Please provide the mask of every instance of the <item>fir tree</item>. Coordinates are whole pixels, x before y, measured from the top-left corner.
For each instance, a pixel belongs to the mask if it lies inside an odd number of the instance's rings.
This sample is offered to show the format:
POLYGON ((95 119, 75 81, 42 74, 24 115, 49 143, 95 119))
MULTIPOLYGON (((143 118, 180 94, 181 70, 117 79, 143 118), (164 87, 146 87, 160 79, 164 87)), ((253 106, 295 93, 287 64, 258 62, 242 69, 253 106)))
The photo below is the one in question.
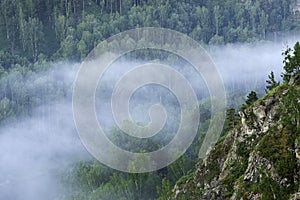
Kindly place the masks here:
POLYGON ((248 94, 246 101, 246 104, 249 105, 250 105, 258 99, 256 92, 252 91, 248 94))
POLYGON ((265 90, 266 92, 270 91, 274 88, 275 88, 280 85, 280 82, 276 82, 275 79, 273 71, 271 71, 271 72, 268 76, 269 80, 266 80, 267 85, 265 90))
POLYGON ((288 82, 292 76, 299 72, 300 70, 300 44, 298 41, 295 45, 293 50, 290 48, 287 49, 283 54, 285 57, 283 62, 284 64, 284 69, 285 71, 282 76, 284 80, 284 81, 288 82))

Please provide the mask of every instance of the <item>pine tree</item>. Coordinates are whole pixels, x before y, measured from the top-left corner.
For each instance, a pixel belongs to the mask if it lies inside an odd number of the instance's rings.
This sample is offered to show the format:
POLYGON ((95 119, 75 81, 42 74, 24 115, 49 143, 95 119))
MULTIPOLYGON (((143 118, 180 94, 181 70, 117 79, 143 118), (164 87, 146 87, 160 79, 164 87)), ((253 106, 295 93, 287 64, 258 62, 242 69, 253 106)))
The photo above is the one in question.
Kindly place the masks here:
POLYGON ((235 109, 233 108, 229 108, 228 110, 227 108, 226 116, 226 120, 225 131, 228 131, 234 128, 236 123, 235 113, 235 109))
POLYGON ((250 105, 258 99, 256 92, 252 91, 248 94, 246 101, 246 104, 249 105, 250 105))
POLYGON ((288 82, 292 76, 299 72, 300 70, 300 44, 298 41, 295 45, 293 50, 290 48, 283 52, 283 54, 285 57, 283 62, 284 64, 284 69, 285 71, 282 76, 284 80, 284 81, 288 82))
POLYGON ((275 79, 274 73, 272 70, 271 72, 268 76, 269 80, 266 80, 267 85, 265 90, 266 92, 270 91, 274 88, 275 88, 280 85, 280 82, 276 82, 275 79))

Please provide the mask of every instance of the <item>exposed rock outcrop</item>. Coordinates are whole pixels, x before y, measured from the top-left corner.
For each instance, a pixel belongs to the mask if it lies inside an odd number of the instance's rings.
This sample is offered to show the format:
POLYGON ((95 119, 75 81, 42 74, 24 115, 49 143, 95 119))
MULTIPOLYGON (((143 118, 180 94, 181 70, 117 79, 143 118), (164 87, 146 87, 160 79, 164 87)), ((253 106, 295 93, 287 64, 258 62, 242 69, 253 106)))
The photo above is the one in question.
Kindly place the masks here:
MULTIPOLYGON (((264 199, 281 199, 300 200, 300 133, 291 131, 281 123, 281 118, 282 114, 279 109, 282 97, 288 93, 288 86, 281 86, 275 92, 268 94, 253 105, 239 112, 240 120, 239 124, 216 144, 205 158, 197 164, 196 171, 188 176, 184 177, 177 182, 170 199, 188 199, 221 200, 249 199, 253 200, 264 199)), ((295 85, 300 80, 300 75, 291 79, 289 85, 295 85)))

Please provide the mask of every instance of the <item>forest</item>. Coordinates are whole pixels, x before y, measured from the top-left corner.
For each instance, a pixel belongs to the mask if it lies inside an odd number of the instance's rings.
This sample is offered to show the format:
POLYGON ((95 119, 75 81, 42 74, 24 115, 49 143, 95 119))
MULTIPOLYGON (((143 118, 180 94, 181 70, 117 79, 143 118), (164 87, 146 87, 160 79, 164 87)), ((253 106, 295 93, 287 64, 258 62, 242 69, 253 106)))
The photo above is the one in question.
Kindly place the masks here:
POLYGON ((203 44, 217 45, 240 42, 253 42, 263 40, 282 41, 285 37, 285 33, 297 35, 299 31, 299 13, 296 9, 297 5, 295 0, 255 1, 251 0, 243 1, 238 0, 214 1, 177 1, 173 0, 163 1, 126 1, 122 0, 110 1, 103 0, 99 1, 76 0, 54 1, 30 0, 23 1, 19 0, 1 0, 0 29, 0 64, 1 87, 1 102, 7 110, 2 112, 0 119, 12 115, 15 111, 10 110, 10 108, 21 110, 26 113, 34 103, 29 100, 32 96, 28 94, 27 100, 19 99, 15 99, 14 93, 22 94, 12 89, 12 82, 19 81, 14 84, 21 84, 26 88, 29 84, 22 84, 22 79, 28 73, 35 73, 49 68, 49 62, 68 61, 74 62, 82 60, 98 43, 111 36, 122 31, 139 27, 160 27, 172 29, 186 34, 197 41, 203 44), (26 109, 22 109, 22 104, 27 104, 26 109), (10 106, 10 105, 18 102, 19 106, 10 106))
MULTIPOLYGON (((100 42, 116 34, 130 29, 146 27, 158 27, 170 29, 184 33, 205 47, 223 47, 237 43, 250 45, 265 42, 285 42, 286 37, 300 38, 300 8, 297 0, 184 0, 56 0, 0 0, 0 145, 8 133, 7 128, 27 118, 42 120, 53 122, 55 127, 37 122, 33 131, 40 129, 50 134, 59 135, 70 130, 67 126, 57 120, 69 115, 59 111, 57 104, 71 105, 73 78, 79 65, 100 42)), ((74 159, 72 154, 72 162, 60 164, 52 172, 56 180, 45 187, 56 187, 53 193, 31 194, 30 191, 34 186, 25 192, 20 185, 29 183, 34 175, 18 181, 11 177, 19 176, 12 170, 0 177, 0 199, 68 199, 141 200, 151 199, 168 200, 175 185, 183 177, 187 177, 195 170, 198 160, 198 152, 210 123, 210 103, 204 96, 200 101, 201 125, 194 141, 185 154, 172 164, 155 172, 135 174, 120 172, 103 165, 89 155, 74 159)), ((246 82, 234 84, 239 86, 237 91, 233 86, 228 92, 228 106, 222 138, 237 125, 240 118, 237 114, 243 103, 243 109, 251 106, 258 98, 275 89, 282 83, 287 83, 299 70, 299 43, 283 51, 285 71, 279 81, 272 71, 266 81, 259 82, 254 86, 246 82)), ((161 138, 144 142, 137 140, 130 140, 115 127, 111 127, 109 137, 115 144, 130 149, 136 146, 135 151, 153 150, 160 146, 161 138)), ((49 156, 56 164, 69 157, 68 156, 57 154, 49 156)), ((176 114, 177 103, 163 102, 172 114, 176 114)), ((293 125, 299 126, 299 120, 291 107, 292 116, 287 117, 285 123, 289 124, 292 119, 297 118, 293 125)), ((149 60, 153 59, 153 54, 141 51, 139 59, 149 60)), ((171 58, 160 54, 159 59, 167 63, 175 61, 171 58)), ((25 120, 17 129, 31 129, 25 120)), ((6 157, 2 157, 0 168, 5 167, 6 157)), ((151 100, 159 100, 160 96, 152 95, 151 100)), ((70 132, 76 132, 73 125, 70 132)), ((149 88, 142 96, 153 89, 149 88)), ((37 136, 37 141, 44 137, 37 136)), ((141 110, 144 105, 138 105, 141 110)))
POLYGON ((173 0, 163 1, 158 0, 148 1, 136 0, 132 1, 120 0, 56 0, 52 1, 32 0, 1 0, 0 26, 1 40, 1 60, 9 60, 5 63, 1 63, 3 69, 7 69, 12 65, 8 61, 12 59, 20 65, 27 61, 33 63, 43 60, 79 60, 83 58, 101 41, 113 35, 122 31, 139 27, 160 27, 172 29, 187 34, 194 39, 205 44, 222 44, 238 42, 249 42, 268 39, 279 40, 283 32, 299 30, 299 11, 297 11, 296 0, 265 0, 261 1, 255 0, 228 0, 224 1, 210 0, 193 0, 177 1, 173 0))

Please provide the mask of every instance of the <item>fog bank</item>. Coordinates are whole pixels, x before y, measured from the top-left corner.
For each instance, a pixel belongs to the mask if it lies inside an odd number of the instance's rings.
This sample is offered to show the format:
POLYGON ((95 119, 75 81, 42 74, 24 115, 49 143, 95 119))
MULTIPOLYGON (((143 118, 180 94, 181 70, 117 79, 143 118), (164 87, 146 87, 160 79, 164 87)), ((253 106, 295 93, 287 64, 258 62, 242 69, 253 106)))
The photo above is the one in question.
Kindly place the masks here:
MULTIPOLYGON (((59 182, 59 172, 73 163, 91 159, 90 155, 86 151, 79 139, 73 121, 71 96, 69 95, 62 99, 42 105, 34 109, 31 116, 21 117, 12 123, 8 123, 0 128, 0 199, 26 200, 45 199, 54 199, 61 189, 59 182)), ((210 54, 220 73, 224 81, 227 91, 234 92, 248 93, 252 90, 258 90, 263 91, 268 74, 273 70, 277 80, 281 79, 283 57, 281 54, 286 48, 288 44, 291 48, 296 41, 289 41, 286 43, 281 43, 265 42, 253 44, 236 44, 206 48, 210 54)), ((76 72, 79 66, 70 63, 42 73, 33 79, 38 79, 51 74, 53 82, 61 81, 70 86, 70 92, 72 84, 76 77, 76 72)), ((102 113, 99 117, 104 121, 111 121, 111 119, 105 119, 105 116, 111 116, 111 114, 102 113)), ((104 111, 109 113, 109 108, 104 111)), ((104 80, 110 80, 109 76, 104 80)))

